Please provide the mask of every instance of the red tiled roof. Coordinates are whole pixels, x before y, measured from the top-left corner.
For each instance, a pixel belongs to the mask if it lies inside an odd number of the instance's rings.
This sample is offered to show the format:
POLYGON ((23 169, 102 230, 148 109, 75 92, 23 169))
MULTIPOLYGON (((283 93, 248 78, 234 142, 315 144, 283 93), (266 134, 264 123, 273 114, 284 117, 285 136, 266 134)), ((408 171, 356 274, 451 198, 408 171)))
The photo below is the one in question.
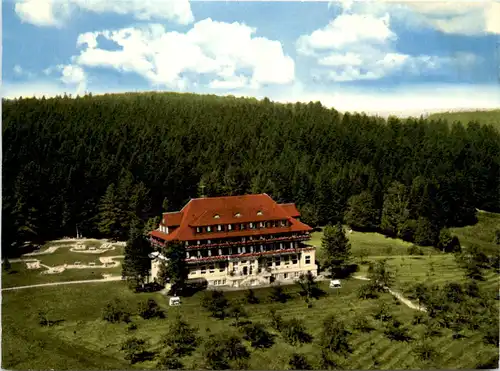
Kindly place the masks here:
POLYGON ((152 235, 167 241, 176 240, 185 241, 207 239, 213 239, 257 235, 296 232, 310 232, 312 228, 297 220, 290 213, 297 216, 298 212, 294 204, 279 205, 266 194, 204 198, 191 199, 180 212, 164 214, 163 221, 164 225, 171 226, 180 226, 170 234, 166 234, 159 231, 153 231, 152 235), (273 220, 289 220, 290 226, 286 227, 266 228, 227 232, 214 232, 195 235, 193 227, 210 225, 246 223, 273 220), (213 217, 218 214, 218 218, 213 217))
POLYGON ((174 226, 178 226, 181 224, 182 216, 182 212, 168 212, 163 214, 163 224, 166 226, 170 227, 174 226))
POLYGON ((290 216, 294 218, 298 217, 300 216, 300 212, 299 212, 294 203, 289 203, 285 204, 280 204, 279 206, 290 216))

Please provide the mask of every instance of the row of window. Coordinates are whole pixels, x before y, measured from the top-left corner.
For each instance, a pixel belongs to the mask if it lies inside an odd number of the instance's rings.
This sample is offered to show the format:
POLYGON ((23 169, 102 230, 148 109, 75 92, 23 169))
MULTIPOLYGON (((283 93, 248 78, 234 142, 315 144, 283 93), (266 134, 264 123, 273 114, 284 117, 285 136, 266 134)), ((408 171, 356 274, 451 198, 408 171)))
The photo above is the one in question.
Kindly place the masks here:
MULTIPOLYGON (((273 258, 269 258, 265 260, 264 264, 266 264, 269 268, 273 266, 273 262, 275 266, 280 266, 283 259, 284 265, 289 265, 290 263, 295 266, 298 262, 298 258, 297 255, 287 255, 282 257, 278 256, 273 258)), ((208 266, 208 273, 215 273, 217 268, 219 272, 223 272, 226 270, 227 264, 226 262, 221 262, 217 264, 213 264, 208 266)), ((310 255, 305 255, 305 264, 311 264, 311 259, 310 255)), ((200 274, 207 274, 207 266, 202 266, 200 270, 200 274)), ((233 262, 233 271, 237 269, 239 265, 238 262, 233 262)), ((242 265, 246 265, 247 260, 241 261, 242 265)), ((196 274, 196 271, 191 271, 190 275, 196 274)))
POLYGON ((249 246, 227 247, 215 249, 211 249, 192 251, 186 251, 186 258, 188 259, 192 257, 194 258, 198 258, 214 256, 219 256, 237 254, 254 253, 288 249, 295 248, 299 247, 297 242, 288 242, 284 243, 274 244, 255 246, 249 246))
POLYGON ((196 227, 196 232, 199 233, 224 232, 249 229, 270 228, 285 227, 289 226, 289 222, 286 220, 282 220, 278 221, 271 221, 253 222, 247 223, 216 225, 208 226, 196 227))

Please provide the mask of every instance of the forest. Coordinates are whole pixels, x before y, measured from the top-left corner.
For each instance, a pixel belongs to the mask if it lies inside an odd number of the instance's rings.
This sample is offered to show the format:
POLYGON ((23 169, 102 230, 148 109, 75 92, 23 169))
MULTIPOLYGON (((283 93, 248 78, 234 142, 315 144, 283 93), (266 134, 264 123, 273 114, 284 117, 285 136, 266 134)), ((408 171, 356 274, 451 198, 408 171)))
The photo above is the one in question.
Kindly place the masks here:
POLYGON ((36 243, 65 236, 76 236, 76 227, 84 237, 108 237, 125 240, 134 221, 156 221, 163 210, 176 211, 193 197, 266 192, 278 202, 296 202, 305 222, 314 226, 348 221, 361 229, 379 230, 388 235, 399 235, 411 241, 419 228, 429 230, 422 244, 434 244, 441 229, 475 223, 477 209, 500 213, 500 133, 491 125, 481 125, 477 122, 462 123, 420 118, 383 118, 354 113, 342 113, 322 106, 319 102, 287 104, 274 103, 267 99, 242 98, 170 93, 131 93, 96 96, 3 100, 2 123, 3 144, 2 155, 2 255, 17 256, 26 240, 36 243))

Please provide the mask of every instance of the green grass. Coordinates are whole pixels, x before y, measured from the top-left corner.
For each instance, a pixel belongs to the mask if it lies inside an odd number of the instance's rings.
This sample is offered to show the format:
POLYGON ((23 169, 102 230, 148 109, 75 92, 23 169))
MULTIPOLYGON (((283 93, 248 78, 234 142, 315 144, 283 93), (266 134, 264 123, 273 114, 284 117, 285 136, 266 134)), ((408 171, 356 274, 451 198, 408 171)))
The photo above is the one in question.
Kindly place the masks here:
MULTIPOLYGON (((28 289, 3 293, 2 313, 3 333, 2 357, 4 367, 11 369, 132 369, 124 360, 118 344, 128 337, 125 324, 109 324, 100 319, 101 310, 109 300, 120 297, 133 312, 139 301, 153 296, 167 312, 167 319, 144 321, 136 316, 132 320, 139 326, 133 335, 148 338, 152 349, 157 345, 160 338, 177 314, 182 315, 190 324, 199 328, 200 335, 222 331, 235 331, 229 319, 222 321, 211 318, 200 306, 201 293, 185 299, 180 307, 168 307, 167 299, 158 294, 132 294, 122 281, 106 283, 49 287, 42 289, 28 289), (51 320, 65 320, 58 325, 50 328, 41 328, 37 322, 38 310, 47 310, 51 320)), ((415 312, 403 305, 394 305, 392 297, 385 293, 377 300, 359 300, 356 295, 356 289, 364 282, 348 279, 338 294, 330 291, 328 296, 314 302, 314 306, 308 309, 302 299, 296 295, 298 287, 292 286, 285 289, 295 295, 293 299, 284 304, 265 303, 247 306, 251 321, 269 324, 269 308, 275 308, 285 318, 297 317, 304 320, 309 332, 317 339, 321 331, 323 318, 331 313, 344 321, 349 327, 356 316, 369 316, 382 300, 388 303, 396 317, 408 324, 415 312)), ((388 340, 383 333, 383 324, 372 319, 376 331, 363 333, 354 330, 350 340, 354 352, 348 357, 346 367, 350 369, 373 369, 373 355, 382 369, 422 368, 420 361, 415 359, 412 350, 417 342, 403 343, 388 340)), ((436 366, 440 368, 471 368, 478 362, 496 354, 499 348, 483 345, 480 335, 469 332, 464 340, 452 340, 449 332, 445 331, 443 336, 432 341, 443 353, 436 366)), ((284 369, 292 352, 297 351, 306 355, 314 365, 319 358, 319 350, 315 343, 294 347, 287 344, 278 335, 275 345, 269 349, 252 351, 249 369, 284 369)), ((193 355, 183 359, 186 369, 199 369, 203 358, 201 346, 193 355)), ((410 333, 416 340, 422 336, 423 326, 410 326, 410 333)), ((269 289, 255 289, 256 295, 262 299, 268 297, 269 289)), ((155 369, 155 362, 149 361, 135 366, 144 369, 155 369)), ((228 292, 229 300, 238 300, 244 292, 228 292)), ((322 287, 327 290, 324 282, 322 287)))
POLYGON ((478 221, 475 225, 458 228, 451 228, 450 231, 458 237, 462 246, 466 247, 474 244, 485 248, 491 251, 495 251, 500 252, 500 245, 495 245, 493 242, 495 230, 500 229, 500 214, 481 211, 477 213, 478 221))
MULTIPOLYGON (((359 256, 360 252, 367 251, 368 256, 385 256, 408 255, 408 248, 413 244, 396 238, 390 238, 378 233, 367 233, 352 231, 354 232, 346 234, 351 244, 351 252, 354 257, 359 256)), ((323 231, 319 231, 311 233, 311 238, 307 243, 313 246, 317 247, 317 260, 322 261, 323 257, 323 253, 321 247, 321 240, 323 235, 323 231)), ((431 247, 420 247, 425 254, 437 254, 440 252, 431 247)))
POLYGON ((451 123, 459 121, 466 125, 471 121, 477 121, 482 124, 491 124, 500 131, 500 109, 495 110, 485 111, 473 111, 455 112, 451 112, 437 113, 429 115, 429 119, 445 119, 451 123))
POLYGON ((117 275, 121 274, 121 266, 114 268, 88 269, 76 269, 66 270, 61 273, 51 274, 42 274, 40 273, 46 269, 31 270, 27 269, 25 263, 12 263, 12 267, 11 272, 6 272, 2 270, 2 288, 16 287, 47 283, 58 282, 83 280, 96 279, 101 279, 103 274, 110 274, 117 275))

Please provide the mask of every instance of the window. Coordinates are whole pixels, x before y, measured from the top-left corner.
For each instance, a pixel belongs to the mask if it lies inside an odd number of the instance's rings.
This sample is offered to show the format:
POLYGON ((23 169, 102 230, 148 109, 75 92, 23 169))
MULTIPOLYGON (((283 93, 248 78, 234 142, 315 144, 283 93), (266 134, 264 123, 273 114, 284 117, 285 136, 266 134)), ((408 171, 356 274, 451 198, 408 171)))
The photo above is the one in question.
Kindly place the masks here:
POLYGON ((246 228, 245 224, 240 224, 240 230, 245 230, 246 228))
POLYGON ((260 252, 263 252, 264 250, 264 246, 262 245, 260 245, 260 252))
POLYGON ((240 254, 241 252, 241 247, 238 247, 237 249, 237 253, 240 254))
POLYGON ((211 249, 208 249, 207 252, 208 252, 208 256, 211 256, 212 254, 212 253, 211 249))
POLYGON ((254 227, 253 221, 252 223, 251 221, 249 225, 250 229, 253 229, 254 227))
POLYGON ((235 212, 235 217, 239 218, 240 216, 241 218, 241 215, 238 211, 236 214, 235 212))
POLYGON ((267 265, 268 267, 272 267, 272 260, 270 259, 268 260, 267 261, 267 265))
POLYGON ((275 264, 276 266, 280 266, 281 262, 281 261, 280 257, 275 257, 275 264))
POLYGON ((258 217, 259 216, 263 215, 262 211, 259 210, 257 213, 258 217))
POLYGON ((228 226, 228 230, 231 231, 232 229, 232 224, 229 224, 228 226))
POLYGON ((241 253, 246 253, 246 248, 244 245, 241 249, 241 253))
POLYGON ((216 266, 212 265, 210 266, 209 267, 209 273, 214 273, 215 269, 215 267, 216 266))
POLYGON ((230 256, 233 252, 233 250, 230 246, 228 249, 228 253, 230 256))
POLYGON ((289 265, 290 261, 290 257, 289 256, 285 256, 284 259, 285 265, 289 265))
POLYGON ((264 224, 263 222, 260 222, 259 225, 260 228, 263 228, 264 224))
POLYGON ((222 253, 222 249, 219 248, 218 250, 218 254, 219 256, 224 255, 222 253))
POLYGON ((294 276, 297 277, 299 277, 299 272, 294 272, 294 276))
POLYGON ((188 252, 186 252, 186 258, 189 259, 190 257, 190 253, 188 252))
POLYGON ((310 264, 311 262, 310 255, 306 255, 305 258, 305 264, 310 264))
POLYGON ((287 279, 288 277, 288 273, 284 273, 283 276, 284 279, 287 279))
POLYGON ((219 263, 219 271, 221 272, 225 271, 226 267, 226 264, 224 263, 219 263))
POLYGON ((211 226, 207 226, 207 232, 211 232, 211 226))
POLYGON ((199 249, 197 252, 197 257, 200 258, 202 257, 201 252, 199 249))
POLYGON ((196 232, 198 233, 202 232, 201 231, 200 227, 196 227, 196 232))
POLYGON ((201 268, 201 274, 205 274, 206 272, 206 268, 207 267, 203 266, 201 268))
POLYGON ((222 281, 222 285, 225 285, 226 283, 226 279, 223 279, 222 281))
POLYGON ((250 246, 250 253, 253 253, 254 251, 254 247, 252 246, 250 246))
POLYGON ((197 240, 197 245, 200 245, 200 240, 197 240))
POLYGON ((218 231, 222 231, 222 225, 218 225, 217 228, 218 231))
POLYGON ((297 264, 298 262, 297 257, 296 255, 292 255, 292 264, 297 264))
POLYGON ((242 264, 246 264, 247 261, 246 260, 242 260, 241 262, 242 264))
POLYGON ((193 270, 189 272, 189 275, 195 275, 197 273, 196 270, 193 270))
POLYGON ((246 238, 244 237, 242 237, 242 242, 245 242, 246 240, 246 238))
POLYGON ((217 214, 215 215, 214 216, 215 219, 219 219, 221 217, 217 214))
POLYGON ((211 240, 207 240, 207 244, 211 244, 211 240))

